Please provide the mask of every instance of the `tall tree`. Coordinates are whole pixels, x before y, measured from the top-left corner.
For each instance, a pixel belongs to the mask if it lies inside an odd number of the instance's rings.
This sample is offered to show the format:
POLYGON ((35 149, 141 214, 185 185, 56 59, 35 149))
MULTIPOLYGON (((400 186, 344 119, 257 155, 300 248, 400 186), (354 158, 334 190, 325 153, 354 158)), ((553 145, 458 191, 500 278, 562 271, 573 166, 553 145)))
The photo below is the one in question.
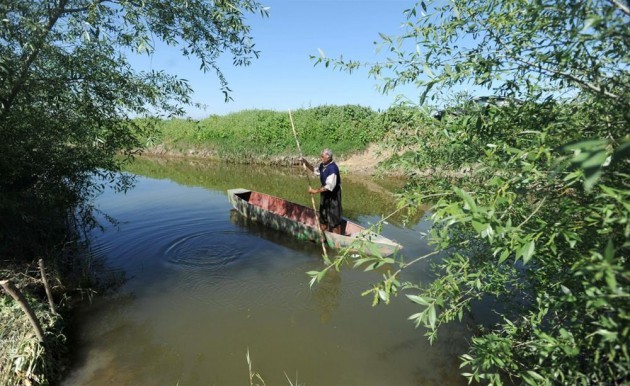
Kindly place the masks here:
POLYGON ((139 72, 130 66, 129 55, 153 53, 157 42, 179 47, 183 55, 198 60, 202 70, 212 72, 220 81, 222 92, 229 98, 228 84, 217 63, 220 53, 231 53, 234 65, 247 65, 258 55, 245 20, 247 14, 256 13, 266 16, 268 11, 255 0, 208 1, 204 0, 171 1, 95 0, 7 0, 0 3, 0 133, 3 139, 0 143, 0 194, 4 198, 36 200, 45 198, 73 202, 81 198, 92 185, 90 177, 95 171, 113 179, 121 161, 114 156, 120 152, 128 155, 143 145, 137 141, 143 130, 132 118, 150 115, 182 115, 184 104, 191 104, 192 87, 187 81, 161 71, 139 72))
MULTIPOLYGON (((490 384, 516 384, 617 385, 627 384, 630 362, 628 350, 629 322, 629 223, 630 73, 630 8, 625 0, 526 0, 480 1, 454 0, 431 2, 421 1, 406 11, 405 33, 399 37, 381 36, 390 58, 383 63, 369 64, 319 57, 315 61, 349 71, 365 64, 372 75, 382 79, 384 92, 403 84, 416 84, 419 88, 419 102, 443 102, 448 91, 462 87, 489 92, 509 102, 478 108, 464 103, 440 121, 416 112, 416 124, 392 125, 394 147, 408 152, 394 162, 408 169, 411 181, 402 196, 401 205, 430 202, 433 224, 429 238, 443 254, 434 260, 437 279, 429 284, 401 282, 401 275, 412 262, 402 262, 371 290, 376 304, 401 291, 421 309, 409 319, 426 327, 429 338, 435 340, 440 325, 465 316, 480 299, 495 299, 497 322, 479 327, 468 352, 461 355, 466 378, 490 384), (433 172, 428 176, 421 173, 430 168, 433 172)), ((363 259, 369 269, 396 261, 389 259, 363 259)), ((340 266, 347 257, 342 257, 326 269, 340 266)), ((313 273, 314 281, 325 272, 313 273)))

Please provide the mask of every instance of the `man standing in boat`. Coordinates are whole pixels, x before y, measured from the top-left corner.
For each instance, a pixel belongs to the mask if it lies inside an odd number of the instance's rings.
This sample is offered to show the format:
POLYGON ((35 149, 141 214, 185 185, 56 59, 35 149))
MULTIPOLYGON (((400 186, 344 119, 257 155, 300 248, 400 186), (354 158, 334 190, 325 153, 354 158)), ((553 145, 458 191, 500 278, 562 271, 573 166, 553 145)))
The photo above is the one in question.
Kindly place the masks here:
POLYGON ((318 189, 314 189, 309 186, 308 193, 313 194, 320 193, 319 219, 322 230, 340 234, 341 230, 342 205, 341 186, 341 179, 339 169, 335 162, 333 162, 333 152, 329 149, 324 149, 321 153, 321 161, 316 170, 307 160, 303 158, 301 160, 304 167, 318 175, 322 186, 318 189))

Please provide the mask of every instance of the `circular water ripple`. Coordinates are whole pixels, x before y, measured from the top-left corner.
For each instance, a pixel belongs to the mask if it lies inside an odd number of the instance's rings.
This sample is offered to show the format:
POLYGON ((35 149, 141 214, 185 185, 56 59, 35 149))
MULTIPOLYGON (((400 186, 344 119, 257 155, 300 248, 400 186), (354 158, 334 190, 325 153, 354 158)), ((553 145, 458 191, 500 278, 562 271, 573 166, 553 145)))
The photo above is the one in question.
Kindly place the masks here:
POLYGON ((219 271, 242 258, 246 253, 242 243, 239 245, 233 231, 224 231, 216 232, 204 231, 185 235, 177 238, 167 245, 163 257, 167 264, 184 271, 191 270, 198 270, 206 272, 219 271))
POLYGON ((177 272, 171 287, 196 304, 212 305, 214 310, 247 309, 263 304, 274 309, 292 307, 290 299, 296 296, 296 292, 302 293, 302 298, 308 295, 308 280, 301 270, 299 276, 290 268, 309 261, 308 257, 287 249, 237 228, 198 232, 180 236, 172 240, 163 249, 163 258, 166 266, 173 272, 177 272))

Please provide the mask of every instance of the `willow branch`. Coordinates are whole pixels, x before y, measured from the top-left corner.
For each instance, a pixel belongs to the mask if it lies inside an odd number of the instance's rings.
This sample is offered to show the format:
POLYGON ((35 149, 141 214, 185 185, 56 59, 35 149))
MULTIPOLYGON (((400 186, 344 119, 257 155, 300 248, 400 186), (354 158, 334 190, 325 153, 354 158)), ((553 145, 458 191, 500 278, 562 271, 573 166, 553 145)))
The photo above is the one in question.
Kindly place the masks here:
POLYGON ((57 312, 52 294, 46 275, 43 259, 39 259, 38 264, 39 264, 40 272, 42 279, 43 285, 44 285, 48 300, 51 311, 56 314, 57 312))
POLYGON ((19 290, 13 283, 8 280, 1 280, 0 284, 4 289, 18 304, 22 309, 29 319, 32 325, 34 330, 37 337, 40 342, 44 342, 44 334, 41 326, 33 310, 26 299, 19 290))
MULTIPOLYGON (((495 33, 492 29, 487 28, 486 31, 490 36, 493 39, 498 42, 499 46, 505 48, 507 52, 505 58, 513 60, 516 62, 531 68, 537 68, 540 72, 565 78, 577 84, 581 88, 596 92, 597 93, 601 93, 608 97, 619 100, 620 96, 603 89, 600 85, 583 80, 571 74, 557 70, 543 67, 541 63, 533 63, 524 59, 519 55, 512 53, 510 47, 504 42, 502 38, 495 33)), ((483 26, 483 21, 479 20, 479 21, 483 26)), ((610 0, 614 2, 618 0, 610 0)))
POLYGON ((627 15, 630 15, 630 7, 622 2, 618 0, 611 0, 611 3, 627 15))
MULTIPOLYGON (((63 14, 81 13, 84 12, 88 11, 93 8, 97 5, 106 3, 110 3, 119 4, 119 2, 117 2, 106 0, 97 0, 99 1, 95 1, 91 4, 84 7, 72 8, 65 9, 63 10, 63 14)), ((132 4, 134 3, 130 2, 128 2, 132 4)))
POLYGON ((520 228, 530 220, 540 209, 544 203, 546 199, 546 197, 544 197, 541 201, 537 207, 522 223, 517 226, 517 228, 520 228))
POLYGON ((38 57, 45 43, 47 37, 63 12, 68 0, 61 0, 50 17, 45 27, 38 35, 33 45, 33 50, 29 52, 29 50, 25 50, 21 60, 22 64, 17 79, 13 84, 10 92, 7 98, 3 102, 2 110, 0 110, 0 116, 5 115, 9 110, 15 99, 20 92, 25 82, 32 64, 38 57))

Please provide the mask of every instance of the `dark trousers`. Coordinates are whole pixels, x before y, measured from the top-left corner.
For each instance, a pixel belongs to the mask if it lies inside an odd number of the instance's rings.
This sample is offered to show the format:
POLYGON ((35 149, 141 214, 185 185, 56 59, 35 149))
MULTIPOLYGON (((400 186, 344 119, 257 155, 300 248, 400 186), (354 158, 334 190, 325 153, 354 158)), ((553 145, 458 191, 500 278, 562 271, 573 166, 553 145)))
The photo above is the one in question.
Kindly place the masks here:
POLYGON ((333 192, 328 191, 321 193, 320 201, 319 216, 320 223, 327 225, 329 230, 338 226, 341 224, 342 211, 341 190, 338 186, 333 192))

